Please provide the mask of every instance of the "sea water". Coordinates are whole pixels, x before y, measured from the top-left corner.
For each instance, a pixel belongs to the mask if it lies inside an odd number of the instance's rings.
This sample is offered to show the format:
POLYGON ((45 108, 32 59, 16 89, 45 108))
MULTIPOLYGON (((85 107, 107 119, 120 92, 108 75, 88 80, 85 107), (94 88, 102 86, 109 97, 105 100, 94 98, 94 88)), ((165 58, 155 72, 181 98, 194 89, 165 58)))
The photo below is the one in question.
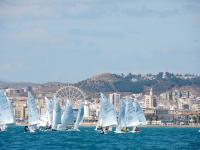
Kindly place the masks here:
POLYGON ((94 131, 95 127, 84 127, 80 128, 80 132, 63 132, 51 131, 31 133, 24 133, 23 127, 10 127, 7 132, 0 132, 0 149, 5 150, 16 149, 36 149, 40 150, 47 149, 82 149, 95 150, 99 149, 108 150, 113 150, 117 149, 122 150, 122 149, 139 150, 192 150, 200 150, 200 133, 197 128, 141 128, 141 133, 132 134, 134 133, 120 134, 113 133, 105 134, 101 134, 94 131))

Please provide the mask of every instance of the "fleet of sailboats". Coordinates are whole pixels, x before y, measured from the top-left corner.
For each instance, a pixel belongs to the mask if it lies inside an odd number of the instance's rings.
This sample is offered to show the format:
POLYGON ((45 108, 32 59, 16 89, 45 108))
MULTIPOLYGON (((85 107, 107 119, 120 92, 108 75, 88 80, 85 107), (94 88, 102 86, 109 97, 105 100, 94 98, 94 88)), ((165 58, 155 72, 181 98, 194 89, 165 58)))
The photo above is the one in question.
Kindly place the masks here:
POLYGON ((136 132, 137 126, 146 124, 146 119, 142 110, 138 102, 134 102, 128 97, 127 96, 125 100, 121 100, 120 103, 120 108, 118 116, 118 118, 117 120, 116 113, 116 112, 113 106, 103 94, 101 94, 100 101, 100 110, 97 123, 96 130, 98 130, 102 132, 103 133, 105 133, 109 131, 109 127, 116 127, 116 133, 123 133, 128 132, 128 128, 132 128, 133 130, 129 132, 136 132))
MULTIPOLYGON (((34 132, 38 130, 40 126, 50 130, 59 131, 64 131, 68 130, 73 131, 79 131, 79 127, 83 121, 84 113, 84 109, 82 101, 81 103, 75 120, 74 115, 72 103, 70 99, 67 99, 65 106, 63 111, 58 101, 54 95, 52 99, 45 97, 46 113, 40 116, 38 112, 36 100, 29 90, 27 99, 28 117, 28 128, 30 132, 34 132)), ((120 101, 118 116, 114 107, 102 92, 100 95, 100 110, 96 127, 96 129, 102 133, 107 133, 112 130, 113 127, 116 127, 116 133, 136 132, 136 127, 142 125, 146 125, 146 119, 143 111, 140 106, 138 102, 133 101, 128 97, 120 101), (128 128, 133 128, 129 132, 128 128)), ((11 104, 8 98, 3 91, 0 91, 0 130, 3 131, 7 129, 7 125, 15 123, 14 114, 12 110, 11 104)))
POLYGON ((53 117, 52 128, 53 130, 64 131, 77 131, 79 130, 79 126, 82 122, 84 113, 83 104, 81 103, 79 108, 78 113, 76 117, 76 121, 74 124, 74 115, 73 108, 71 100, 67 99, 66 105, 63 112, 55 96, 54 95, 53 102, 53 117))

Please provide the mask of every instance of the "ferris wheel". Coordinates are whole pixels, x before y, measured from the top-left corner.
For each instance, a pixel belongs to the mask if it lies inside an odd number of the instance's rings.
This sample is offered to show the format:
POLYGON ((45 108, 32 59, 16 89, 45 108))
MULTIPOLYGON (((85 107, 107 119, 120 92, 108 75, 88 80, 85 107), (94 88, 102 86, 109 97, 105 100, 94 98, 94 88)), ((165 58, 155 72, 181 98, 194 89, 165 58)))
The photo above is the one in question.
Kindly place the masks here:
POLYGON ((82 101, 83 103, 85 99, 85 95, 84 92, 80 89, 74 86, 70 85, 63 87, 59 89, 56 93, 56 95, 57 99, 60 104, 61 108, 64 108, 66 104, 67 100, 70 100, 73 106, 73 109, 78 109, 79 106, 82 101))

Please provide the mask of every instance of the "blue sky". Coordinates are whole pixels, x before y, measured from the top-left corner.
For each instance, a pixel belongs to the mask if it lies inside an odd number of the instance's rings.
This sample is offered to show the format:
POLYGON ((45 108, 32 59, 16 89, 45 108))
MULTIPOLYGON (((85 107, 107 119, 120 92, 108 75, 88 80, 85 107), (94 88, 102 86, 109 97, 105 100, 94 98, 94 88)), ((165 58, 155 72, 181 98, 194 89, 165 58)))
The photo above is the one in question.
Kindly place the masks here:
POLYGON ((15 1, 11 0, 0 0, 0 79, 15 81, 21 81, 42 82, 53 81, 76 82, 87 78, 95 74, 106 72, 117 73, 157 73, 160 71, 167 71, 177 73, 189 73, 200 74, 200 0, 128 0, 124 1, 118 0, 20 0, 15 1))

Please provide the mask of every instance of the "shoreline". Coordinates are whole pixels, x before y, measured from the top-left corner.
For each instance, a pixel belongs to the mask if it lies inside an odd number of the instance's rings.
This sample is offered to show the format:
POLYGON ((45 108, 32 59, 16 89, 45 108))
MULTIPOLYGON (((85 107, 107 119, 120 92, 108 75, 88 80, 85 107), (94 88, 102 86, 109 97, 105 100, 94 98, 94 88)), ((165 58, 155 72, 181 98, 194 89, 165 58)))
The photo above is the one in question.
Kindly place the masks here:
MULTIPOLYGON (((200 124, 198 125, 149 125, 141 126, 139 127, 146 128, 200 128, 200 124)), ((85 127, 95 127, 96 125, 96 123, 84 123, 80 126, 85 127)), ((28 126, 28 124, 24 123, 16 123, 16 126, 28 126)))
POLYGON ((200 125, 190 126, 192 125, 148 125, 144 126, 140 126, 143 128, 150 128, 148 127, 152 128, 150 127, 155 128, 200 128, 200 125))

